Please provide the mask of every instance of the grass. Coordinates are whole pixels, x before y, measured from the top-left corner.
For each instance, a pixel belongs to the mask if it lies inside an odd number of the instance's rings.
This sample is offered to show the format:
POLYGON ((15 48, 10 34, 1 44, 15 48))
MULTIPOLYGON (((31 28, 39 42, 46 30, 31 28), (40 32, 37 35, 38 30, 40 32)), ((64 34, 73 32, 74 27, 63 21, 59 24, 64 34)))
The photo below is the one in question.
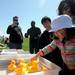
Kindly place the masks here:
MULTIPOLYGON (((29 49, 29 38, 24 38, 23 41, 23 46, 22 47, 24 48, 21 48, 25 51, 28 51, 29 49)), ((5 48, 1 48, 0 46, 0 50, 5 49, 9 49, 7 46, 7 44, 5 48)), ((1 43, 3 43, 2 41, 1 43)))
POLYGON ((29 49, 29 38, 24 38, 23 41, 23 49, 24 51, 28 51, 29 49))

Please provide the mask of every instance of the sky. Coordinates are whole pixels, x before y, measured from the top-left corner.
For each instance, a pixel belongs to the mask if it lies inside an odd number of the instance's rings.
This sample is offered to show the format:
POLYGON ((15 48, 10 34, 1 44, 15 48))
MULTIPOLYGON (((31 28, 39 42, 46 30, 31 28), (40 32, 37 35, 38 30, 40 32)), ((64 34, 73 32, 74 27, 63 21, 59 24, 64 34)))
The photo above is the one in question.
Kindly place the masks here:
POLYGON ((18 16, 19 18, 19 24, 22 30, 23 34, 26 33, 27 29, 30 28, 31 25, 30 24, 33 19, 36 23, 36 26, 40 28, 43 33, 44 29, 44 28, 41 23, 41 18, 45 16, 47 16, 51 18, 53 20, 58 14, 58 10, 57 9, 59 4, 61 0, 0 0, 0 35, 3 36, 3 35, 6 36, 10 36, 8 35, 7 35, 6 31, 8 26, 11 24, 12 24, 12 17, 14 16, 18 16))

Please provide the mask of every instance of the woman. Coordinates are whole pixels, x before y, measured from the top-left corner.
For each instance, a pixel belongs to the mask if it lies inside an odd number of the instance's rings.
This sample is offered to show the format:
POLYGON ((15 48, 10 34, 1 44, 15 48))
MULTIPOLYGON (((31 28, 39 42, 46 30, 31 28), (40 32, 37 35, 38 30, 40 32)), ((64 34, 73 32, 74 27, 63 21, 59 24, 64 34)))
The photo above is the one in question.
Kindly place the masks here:
POLYGON ((72 23, 75 24, 75 0, 62 0, 59 5, 58 8, 58 15, 66 14, 70 16, 72 19, 72 23))

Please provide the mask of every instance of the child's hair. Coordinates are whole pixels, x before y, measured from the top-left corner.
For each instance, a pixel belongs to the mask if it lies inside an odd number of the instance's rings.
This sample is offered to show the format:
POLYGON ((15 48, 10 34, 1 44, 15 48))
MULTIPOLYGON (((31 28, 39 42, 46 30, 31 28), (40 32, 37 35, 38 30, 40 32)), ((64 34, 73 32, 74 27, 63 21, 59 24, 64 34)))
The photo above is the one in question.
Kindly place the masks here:
POLYGON ((52 33, 54 32, 49 32, 51 33, 51 37, 50 35, 51 39, 56 40, 60 39, 52 33))
POLYGON ((66 31, 67 39, 70 40, 70 39, 75 37, 75 27, 71 28, 67 28, 66 31))
POLYGON ((61 42, 64 44, 66 43, 66 41, 73 39, 75 39, 75 28, 74 27, 72 28, 66 28, 66 34, 67 38, 63 38, 61 42))
MULTIPOLYGON (((73 38, 75 38, 75 27, 71 28, 67 28, 65 29, 67 38, 64 38, 68 40, 69 40, 73 38)), ((52 39, 57 39, 55 40, 60 39, 54 35, 53 35, 52 39)))
MULTIPOLYGON (((69 7, 70 11, 68 12, 72 15, 75 15, 75 0, 64 0, 60 2, 58 9, 58 13, 59 15, 63 14, 64 9, 67 8, 68 9, 69 7)), ((67 11, 67 10, 66 9, 66 11, 67 11)))

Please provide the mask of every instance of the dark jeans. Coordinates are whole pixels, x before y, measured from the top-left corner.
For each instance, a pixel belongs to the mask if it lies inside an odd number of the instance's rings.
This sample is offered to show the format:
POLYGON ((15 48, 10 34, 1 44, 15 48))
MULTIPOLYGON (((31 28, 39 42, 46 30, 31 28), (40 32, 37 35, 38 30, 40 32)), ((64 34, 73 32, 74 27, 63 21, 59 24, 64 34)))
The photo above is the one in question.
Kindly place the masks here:
POLYGON ((22 49, 22 43, 10 43, 9 46, 10 49, 22 49))
POLYGON ((39 39, 30 39, 29 45, 29 49, 31 54, 36 53, 39 51, 39 39))
POLYGON ((63 67, 59 74, 60 75, 75 75, 75 70, 69 70, 65 64, 63 62, 63 67))

